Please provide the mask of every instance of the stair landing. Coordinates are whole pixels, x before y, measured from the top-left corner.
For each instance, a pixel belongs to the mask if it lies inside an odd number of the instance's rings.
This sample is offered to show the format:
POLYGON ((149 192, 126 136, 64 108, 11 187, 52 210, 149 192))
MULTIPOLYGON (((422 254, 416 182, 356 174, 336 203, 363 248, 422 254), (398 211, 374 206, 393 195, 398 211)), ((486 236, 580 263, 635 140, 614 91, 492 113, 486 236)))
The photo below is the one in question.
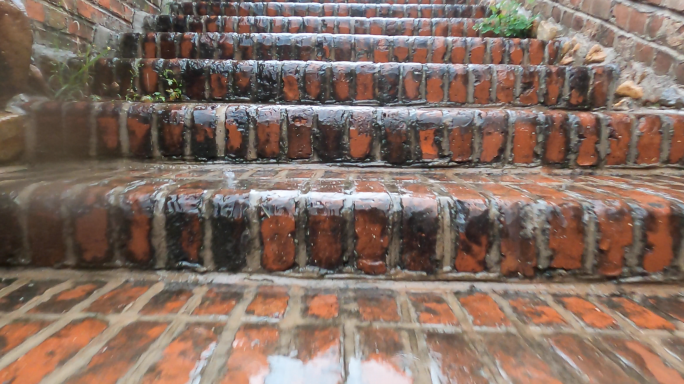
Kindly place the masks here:
POLYGON ((281 278, 183 274, 70 272, 33 270, 24 272, 0 272, 0 382, 33 383, 271 383, 361 384, 366 383, 422 384, 433 383, 682 383, 684 368, 684 307, 679 286, 652 286, 600 284, 505 285, 485 283, 409 283, 357 281, 351 289, 348 281, 322 281, 281 278))

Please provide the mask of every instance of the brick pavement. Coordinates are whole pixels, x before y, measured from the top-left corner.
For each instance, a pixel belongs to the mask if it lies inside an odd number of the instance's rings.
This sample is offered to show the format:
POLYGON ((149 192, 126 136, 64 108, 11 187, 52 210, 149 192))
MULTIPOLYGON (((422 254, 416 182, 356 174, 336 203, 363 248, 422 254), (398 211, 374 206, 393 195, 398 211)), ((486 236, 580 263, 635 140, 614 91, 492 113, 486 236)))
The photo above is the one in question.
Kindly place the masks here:
POLYGON ((684 383, 684 303, 679 285, 533 284, 397 282, 378 280, 309 280, 267 276, 122 272, 24 271, 0 271, 0 383, 317 383, 684 383))

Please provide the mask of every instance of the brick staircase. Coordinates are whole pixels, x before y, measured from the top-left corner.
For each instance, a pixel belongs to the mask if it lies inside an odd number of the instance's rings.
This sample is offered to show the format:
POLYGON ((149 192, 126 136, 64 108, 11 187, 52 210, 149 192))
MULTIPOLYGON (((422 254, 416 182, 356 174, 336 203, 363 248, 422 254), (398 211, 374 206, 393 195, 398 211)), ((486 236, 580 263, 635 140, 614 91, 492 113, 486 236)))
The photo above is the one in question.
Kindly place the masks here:
POLYGON ((318 2, 213 2, 175 3, 169 15, 149 16, 144 23, 145 32, 121 34, 116 39, 116 57, 101 59, 94 68, 93 92, 102 102, 26 102, 30 125, 26 138, 27 159, 37 164, 29 169, 13 168, 0 173, 0 262, 12 266, 160 269, 354 276, 385 275, 397 278, 471 279, 550 278, 638 278, 655 281, 680 278, 684 262, 684 177, 679 170, 684 159, 684 114, 669 110, 611 111, 620 70, 612 65, 558 67, 564 42, 481 36, 472 27, 489 9, 471 2, 422 4, 318 2), (183 101, 168 103, 125 101, 125 95, 147 96, 166 93, 172 80, 182 85, 183 101))

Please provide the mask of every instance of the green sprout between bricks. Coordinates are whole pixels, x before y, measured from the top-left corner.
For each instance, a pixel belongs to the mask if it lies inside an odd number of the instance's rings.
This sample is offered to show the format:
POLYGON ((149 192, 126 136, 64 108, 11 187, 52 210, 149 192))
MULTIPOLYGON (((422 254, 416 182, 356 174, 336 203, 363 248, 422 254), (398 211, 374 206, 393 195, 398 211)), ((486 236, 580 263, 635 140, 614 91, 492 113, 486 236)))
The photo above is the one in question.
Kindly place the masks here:
POLYGON ((52 99, 63 101, 72 101, 81 100, 87 97, 95 101, 99 100, 98 96, 88 94, 89 85, 92 80, 91 70, 99 60, 107 54, 112 49, 108 47, 98 54, 95 54, 91 47, 87 46, 85 51, 78 56, 79 67, 76 71, 66 62, 54 62, 52 74, 48 79, 48 83, 52 91, 52 99))
MULTIPOLYGON (((491 32, 498 36, 523 38, 530 37, 536 17, 530 17, 518 11, 522 6, 519 2, 512 0, 504 0, 499 2, 491 2, 490 7, 492 14, 475 25, 474 29, 484 34, 491 32)), ((530 4, 534 1, 527 1, 530 4)))
MULTIPOLYGON (((182 83, 175 78, 172 70, 166 68, 161 75, 162 79, 166 84, 166 89, 165 91, 168 95, 168 101, 176 101, 181 99, 182 95, 182 83)), ((128 101, 157 102, 166 102, 167 98, 164 94, 158 91, 151 94, 142 96, 138 94, 133 90, 129 89, 125 99, 128 101)))

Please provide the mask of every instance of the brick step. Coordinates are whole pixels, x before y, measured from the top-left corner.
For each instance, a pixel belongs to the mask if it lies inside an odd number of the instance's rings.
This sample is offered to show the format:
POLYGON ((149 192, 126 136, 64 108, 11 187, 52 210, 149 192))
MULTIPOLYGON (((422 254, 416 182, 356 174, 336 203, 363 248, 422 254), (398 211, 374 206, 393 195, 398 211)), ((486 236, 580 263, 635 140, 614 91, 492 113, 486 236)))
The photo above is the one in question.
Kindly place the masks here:
POLYGON ((561 58, 560 53, 565 40, 545 41, 534 39, 440 37, 423 37, 356 35, 302 34, 169 33, 163 32, 146 34, 126 33, 118 36, 119 56, 123 58, 162 58, 260 60, 343 61, 400 62, 468 64, 557 65, 561 58))
POLYGON ((96 157, 102 158, 125 157, 140 159, 183 159, 187 161, 280 162, 305 162, 408 165, 431 167, 532 167, 536 166, 581 168, 681 166, 684 159, 684 114, 643 114, 481 109, 436 109, 315 106, 311 107, 226 104, 65 103, 48 102, 35 104, 28 108, 31 123, 28 133, 30 140, 28 158, 36 161, 96 157))
MULTIPOLYGON (((481 19, 467 18, 388 18, 334 17, 277 17, 257 16, 253 17, 221 16, 182 16, 157 15, 146 17, 143 24, 144 30, 148 32, 190 32, 201 33, 205 32, 268 33, 314 33, 401 36, 479 37, 480 33, 473 28, 481 19)), ((496 37, 490 33, 485 37, 496 37)))
POLYGON ((543 105, 555 108, 582 109, 611 106, 619 71, 615 65, 566 67, 546 66, 432 64, 349 62, 253 61, 176 59, 102 59, 93 68, 93 93, 100 96, 120 98, 132 91, 145 95, 160 91, 165 95, 166 82, 159 78, 172 72, 182 85, 184 99, 198 101, 248 101, 264 103, 280 102, 300 104, 333 103, 337 104, 457 106, 470 105, 517 105, 522 106, 543 105))
POLYGON ((317 167, 231 166, 219 165, 185 166, 133 163, 82 163, 3 173, 0 189, 0 260, 6 264, 48 267, 143 268, 175 269, 188 268, 249 272, 307 271, 311 273, 392 274, 401 277, 412 277, 401 272, 421 272, 441 278, 494 278, 570 276, 597 278, 647 276, 656 279, 681 277, 684 204, 684 178, 681 173, 633 172, 626 174, 595 173, 588 175, 521 173, 497 174, 459 172, 452 170, 401 170, 317 167))
POLYGON ((203 15, 246 16, 274 16, 289 17, 293 16, 302 17, 312 16, 323 17, 354 17, 413 18, 481 18, 489 16, 491 12, 489 7, 480 5, 444 4, 344 4, 298 3, 264 3, 196 1, 196 2, 171 3, 171 14, 205 16, 203 15))

